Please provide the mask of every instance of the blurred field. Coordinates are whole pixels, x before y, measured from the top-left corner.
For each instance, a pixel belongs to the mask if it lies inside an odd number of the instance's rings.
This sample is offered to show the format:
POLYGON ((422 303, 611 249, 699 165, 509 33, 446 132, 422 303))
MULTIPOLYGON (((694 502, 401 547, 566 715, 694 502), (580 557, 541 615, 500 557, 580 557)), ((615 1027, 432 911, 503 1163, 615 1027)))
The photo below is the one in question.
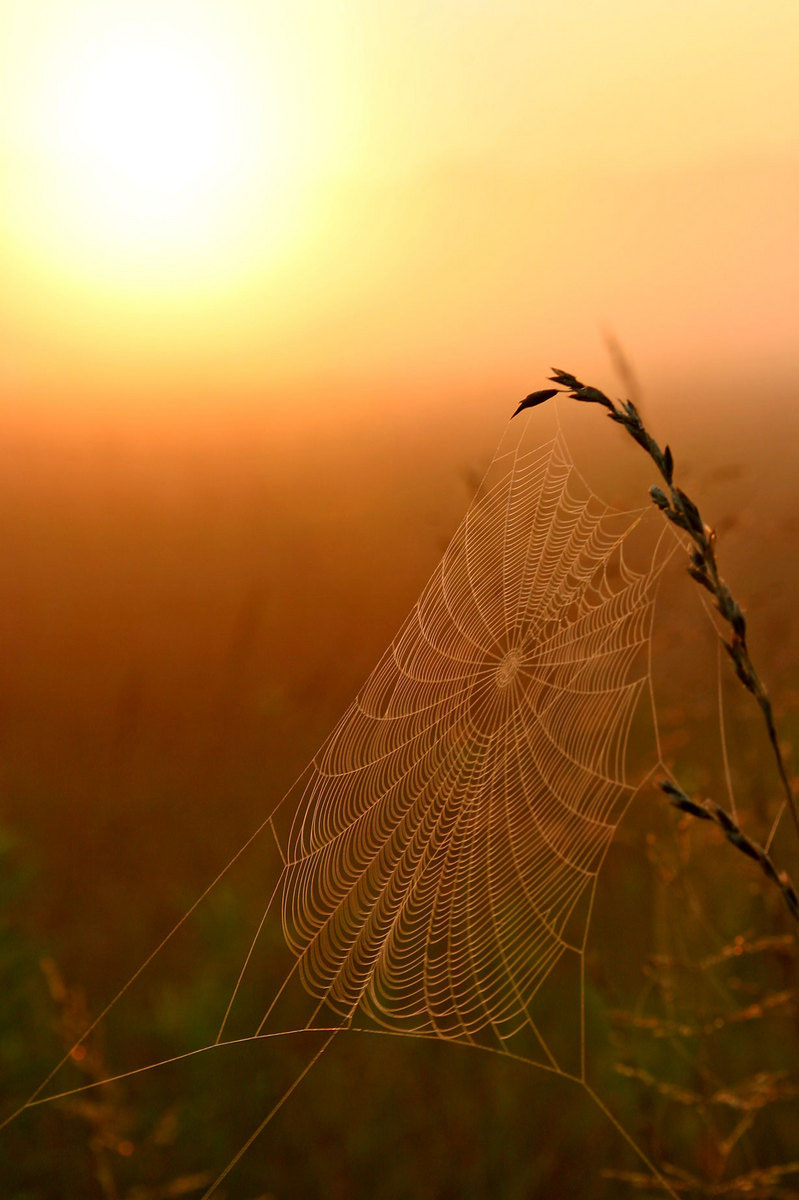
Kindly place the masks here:
MULTIPOLYGON (((2 888, 3 1058, 13 1100, 35 1087, 86 1014, 96 1012, 250 833, 299 772, 369 671, 411 605, 470 499, 512 404, 491 396, 484 406, 427 415, 322 413, 314 424, 298 413, 189 427, 8 425, 0 444, 0 770, 5 869, 2 888)), ((619 1061, 696 1097, 770 1071, 783 1089, 796 1065, 796 959, 781 944, 746 956, 731 985, 727 961, 664 984, 653 975, 652 956, 700 961, 740 938, 786 937, 789 921, 748 866, 647 795, 624 827, 604 877, 591 970, 589 1022, 596 1087, 642 1145, 708 1183, 799 1156, 797 1106, 790 1096, 765 1099, 720 1165, 719 1150, 744 1107, 682 1102, 613 1066, 619 1061), (772 996, 785 997, 711 1039, 696 1032, 717 1018, 772 996), (677 1037, 664 1020, 695 1029, 677 1037)), ((233 1197, 598 1197, 657 1192, 602 1177, 603 1166, 638 1172, 641 1166, 586 1096, 511 1063, 458 1048, 352 1038, 335 1045, 244 1162, 224 1194, 233 1197)), ((225 1165, 303 1055, 287 1044, 277 1053, 231 1051, 103 1092, 88 1105, 30 1113, 0 1136, 2 1194, 21 1200, 199 1195, 206 1170, 225 1165)), ((799 416, 794 393, 776 386, 761 403, 743 386, 701 396, 644 397, 651 424, 674 448, 684 482, 720 530, 722 566, 749 612, 755 652, 789 735, 799 732, 795 471, 799 416)), ((199 912, 192 927, 74 1070, 78 1079, 211 1041, 275 869, 267 847, 257 847, 199 912)), ((678 570, 663 592, 656 669, 664 738, 687 783, 722 798, 713 644, 687 581, 678 570)), ((580 468, 603 498, 626 506, 643 504, 650 477, 633 450, 592 411, 563 417, 580 468)), ((729 736, 740 803, 761 838, 776 804, 776 783, 754 712, 729 688, 729 736)), ((753 1191, 750 1195, 799 1195, 788 1177, 753 1191)), ((797 862, 787 830, 774 849, 797 862)), ((264 977, 265 998, 280 979, 264 977)))

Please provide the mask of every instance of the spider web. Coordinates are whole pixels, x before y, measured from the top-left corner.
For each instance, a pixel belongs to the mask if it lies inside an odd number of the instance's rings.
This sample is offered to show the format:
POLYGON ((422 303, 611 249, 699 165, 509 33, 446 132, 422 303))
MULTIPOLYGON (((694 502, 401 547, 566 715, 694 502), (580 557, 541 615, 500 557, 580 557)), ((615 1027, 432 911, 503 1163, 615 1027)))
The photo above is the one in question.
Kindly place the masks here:
MULTIPOLYGON (((635 790, 625 777, 626 748, 633 716, 646 679, 646 648, 652 612, 651 577, 628 568, 622 547, 633 518, 619 518, 584 491, 560 435, 537 451, 502 453, 408 619, 317 758, 287 841, 282 924, 306 990, 347 1019, 358 1011, 384 1026, 471 1040, 489 1030, 502 1045, 534 1022, 529 1011, 534 996, 562 954, 582 955, 594 882, 615 829, 635 790)), ((535 1031, 548 1062, 555 1057, 535 1031)))
MULTIPOLYGON (((525 447, 529 416, 511 425, 469 509, 417 602, 372 674, 299 780, 304 786, 284 831, 278 825, 297 789, 291 790, 80 1039, 84 1041, 249 845, 267 827, 275 838, 283 865, 235 984, 215 1046, 310 1030, 327 1035, 312 1059, 205 1194, 209 1198, 339 1031, 348 1029, 440 1038, 504 1052, 583 1085, 666 1190, 675 1194, 588 1084, 586 1076, 584 958, 597 877, 620 820, 645 779, 629 780, 627 762, 631 728, 649 679, 649 648, 658 570, 633 570, 624 551, 643 512, 619 513, 598 501, 578 474, 560 431, 544 446, 525 447), (293 964, 255 1032, 242 1039, 224 1034, 272 906, 278 900, 293 964), (578 1067, 567 1065, 541 1029, 533 1011, 537 995, 558 964, 569 958, 576 966, 578 1067), (279 999, 294 978, 317 1006, 301 1029, 267 1030, 279 999)), ((99 1085, 41 1096, 60 1063, 19 1111, 99 1085)), ((119 1079, 164 1064, 151 1064, 115 1077, 119 1079)))

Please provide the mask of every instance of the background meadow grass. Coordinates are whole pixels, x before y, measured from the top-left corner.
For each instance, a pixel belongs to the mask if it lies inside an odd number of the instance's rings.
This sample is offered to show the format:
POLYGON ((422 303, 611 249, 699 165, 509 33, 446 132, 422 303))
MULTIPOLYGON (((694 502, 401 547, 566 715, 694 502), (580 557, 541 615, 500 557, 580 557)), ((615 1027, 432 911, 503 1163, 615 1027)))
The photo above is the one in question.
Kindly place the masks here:
MULTIPOLYGON (((17 427, 0 443, 2 747, 0 930, 0 1056, 7 1094, 23 1099, 254 828, 306 763, 372 667, 409 608, 465 508, 506 412, 494 399, 482 414, 436 420, 424 432, 400 419, 336 423, 329 415, 312 435, 292 422, 151 439, 140 431, 42 433, 17 427)), ((603 873, 589 954, 588 1031, 591 1082, 649 1155, 683 1173, 675 1182, 684 1195, 799 1196, 799 1139, 796 950, 779 896, 712 831, 681 818, 652 791, 625 820, 603 873)), ((338 1039, 226 1185, 227 1197, 449 1198, 655 1195, 636 1160, 584 1093, 516 1064, 457 1047, 352 1036, 338 1039)), ((15 1200, 142 1200, 199 1194, 307 1058, 307 1047, 284 1042, 279 1049, 229 1049, 26 1114, 0 1134, 1 1191, 15 1200)), ((665 408, 655 395, 646 415, 679 457, 682 481, 719 530, 721 568, 749 612, 753 652, 775 700, 785 737, 799 736, 793 454, 797 420, 791 408, 736 409, 735 421, 719 421, 719 405, 665 408)), ((79 1083, 212 1041, 277 866, 267 844, 256 845, 68 1070, 79 1083)), ((680 562, 665 583, 658 610, 656 679, 665 753, 687 788, 723 799, 714 641, 680 562)), ((758 716, 734 683, 724 687, 733 780, 750 831, 765 840, 780 794, 758 716)), ((578 463, 603 499, 643 506, 652 476, 621 434, 598 433, 591 411, 567 429, 578 463)), ((281 981, 277 917, 264 934, 276 951, 273 975, 264 956, 263 998, 281 981)), ((797 875, 797 849, 786 822, 774 846, 775 857, 797 875)), ((560 1021, 566 999, 550 986, 551 1020, 560 1021)))

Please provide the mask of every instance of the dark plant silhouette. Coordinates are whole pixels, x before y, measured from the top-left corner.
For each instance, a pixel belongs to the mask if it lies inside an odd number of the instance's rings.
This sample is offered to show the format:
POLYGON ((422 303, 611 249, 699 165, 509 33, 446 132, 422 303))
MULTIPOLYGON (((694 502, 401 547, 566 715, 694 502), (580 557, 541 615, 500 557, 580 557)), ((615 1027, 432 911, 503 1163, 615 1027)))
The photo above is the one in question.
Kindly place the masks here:
MULTIPOLYGON (((730 631, 722 640, 738 679, 755 700, 763 716, 785 797, 796 831, 799 836, 799 811, 778 737, 770 697, 752 661, 748 645, 746 617, 720 573, 716 553, 717 534, 704 520, 696 504, 674 481, 674 458, 669 445, 662 449, 646 428, 633 400, 614 401, 598 388, 584 384, 569 372, 554 368, 550 380, 558 387, 534 392, 523 400, 513 415, 544 402, 560 391, 579 402, 596 404, 606 409, 609 419, 623 426, 629 435, 652 459, 668 490, 654 484, 650 489, 651 499, 669 521, 686 533, 692 542, 688 574, 713 597, 718 612, 730 631)), ((766 875, 778 886, 793 917, 799 922, 799 897, 795 888, 784 872, 779 872, 765 850, 743 832, 732 815, 714 801, 694 801, 668 780, 659 784, 673 805, 689 815, 714 822, 734 847, 758 863, 766 875)))

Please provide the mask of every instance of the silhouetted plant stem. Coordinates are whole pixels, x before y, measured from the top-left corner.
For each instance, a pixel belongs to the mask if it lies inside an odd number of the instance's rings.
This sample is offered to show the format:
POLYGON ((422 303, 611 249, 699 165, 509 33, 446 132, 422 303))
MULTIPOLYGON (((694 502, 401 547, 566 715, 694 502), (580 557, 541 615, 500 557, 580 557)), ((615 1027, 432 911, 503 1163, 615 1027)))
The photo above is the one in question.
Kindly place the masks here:
POLYGON ((674 807, 699 819, 711 821, 720 828, 729 842, 737 849, 756 862, 767 877, 778 887, 793 918, 799 923, 799 895, 787 874, 779 871, 765 849, 746 835, 732 816, 718 804, 710 800, 698 801, 692 800, 678 787, 667 780, 659 785, 674 807))
MULTIPOLYGON (((762 713, 788 807, 799 837, 799 812, 780 745, 769 695, 753 664, 748 648, 746 618, 719 571, 716 553, 716 532, 703 519, 696 504, 674 481, 674 458, 669 445, 662 449, 645 427, 637 407, 631 400, 615 401, 598 389, 584 384, 568 372, 554 368, 550 380, 558 387, 533 392, 522 401, 513 415, 544 403, 560 390, 579 402, 597 404, 606 409, 609 419, 623 426, 636 443, 641 446, 653 461, 667 488, 655 485, 650 488, 651 499, 669 521, 687 533, 692 543, 688 571, 692 578, 713 597, 718 612, 731 631, 729 637, 722 640, 740 682, 754 698, 762 713)), ((755 861, 780 890, 791 914, 799 923, 799 895, 787 875, 778 871, 766 850, 743 833, 734 817, 714 801, 693 801, 671 782, 663 781, 660 786, 675 807, 697 818, 714 822, 734 847, 755 861)))
POLYGON ((747 626, 744 614, 719 572, 716 554, 716 534, 714 529, 704 522, 697 506, 674 481, 674 460, 669 445, 662 449, 646 429, 634 403, 629 400, 615 402, 598 389, 585 385, 568 372, 554 369, 550 380, 577 401, 598 404, 606 409, 609 418, 624 427, 630 436, 644 449, 655 464, 668 489, 668 494, 658 485, 650 489, 651 498, 667 519, 686 532, 694 544, 690 554, 689 573, 696 582, 713 596, 718 611, 731 630, 729 640, 723 638, 723 643, 741 683, 754 697, 763 715, 787 803, 796 831, 799 836, 799 811, 778 739, 771 702, 765 687, 752 662, 747 643, 747 626))

